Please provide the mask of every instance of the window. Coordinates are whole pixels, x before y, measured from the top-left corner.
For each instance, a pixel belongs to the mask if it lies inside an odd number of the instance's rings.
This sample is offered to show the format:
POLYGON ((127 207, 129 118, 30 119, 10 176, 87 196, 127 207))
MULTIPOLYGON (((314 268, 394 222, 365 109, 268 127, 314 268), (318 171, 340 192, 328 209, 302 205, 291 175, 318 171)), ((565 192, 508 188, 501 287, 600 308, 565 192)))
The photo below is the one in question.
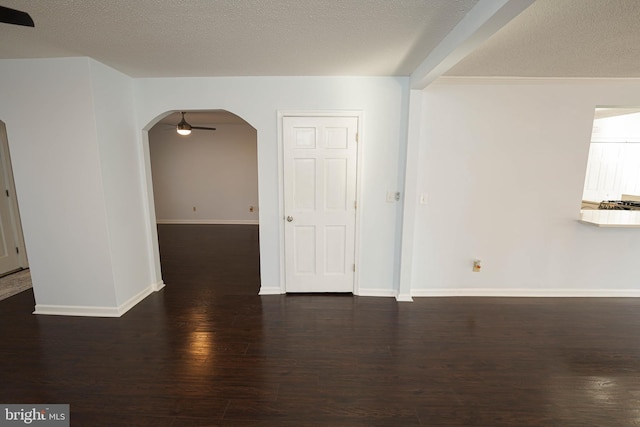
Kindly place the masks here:
POLYGON ((608 206, 614 209, 618 201, 636 201, 640 206, 640 108, 602 108, 598 107, 595 111, 589 155, 584 187, 582 209, 598 209, 603 201, 614 201, 608 206))

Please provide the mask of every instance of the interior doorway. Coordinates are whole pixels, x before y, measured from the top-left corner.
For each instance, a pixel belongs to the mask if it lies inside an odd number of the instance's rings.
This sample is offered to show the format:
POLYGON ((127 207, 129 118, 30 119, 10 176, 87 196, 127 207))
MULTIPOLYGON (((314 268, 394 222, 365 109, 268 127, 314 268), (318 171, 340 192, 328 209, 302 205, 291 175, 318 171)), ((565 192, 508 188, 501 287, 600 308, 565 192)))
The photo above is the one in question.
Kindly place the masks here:
POLYGON ((8 274, 28 267, 28 263, 19 212, 11 162, 8 140, 5 124, 0 120, 0 276, 8 274))
MULTIPOLYGON (((243 245, 236 244, 241 240, 247 246, 247 239, 258 245, 259 210, 258 195, 257 132, 250 124, 235 114, 222 110, 178 111, 169 114, 157 123, 148 132, 149 146, 149 157, 155 214, 160 250, 160 264, 164 282, 170 285, 177 277, 167 277, 166 255, 171 253, 170 259, 179 259, 179 248, 166 245, 198 246, 210 252, 203 257, 219 257, 224 255, 213 249, 209 250, 208 240, 225 239, 229 253, 243 245), (187 135, 182 135, 177 132, 186 127, 192 131, 187 135)), ((200 260, 203 279, 214 280, 215 272, 206 269, 206 261, 200 260)), ((196 269, 196 260, 183 260, 196 269)), ((259 294, 259 280, 255 287, 255 294, 259 294)), ((259 248, 257 259, 259 265, 259 248)))
POLYGON ((282 293, 297 292, 315 293, 320 292, 359 293, 358 274, 360 212, 358 198, 361 193, 362 152, 359 148, 363 117, 361 111, 279 111, 279 162, 281 217, 283 221, 283 230, 281 234, 281 261, 282 293))
POLYGON ((285 239, 285 276, 287 292, 345 292, 350 293, 354 292, 356 234, 358 127, 358 116, 342 117, 284 116, 282 120, 283 140, 283 189, 286 220, 284 229, 285 239))

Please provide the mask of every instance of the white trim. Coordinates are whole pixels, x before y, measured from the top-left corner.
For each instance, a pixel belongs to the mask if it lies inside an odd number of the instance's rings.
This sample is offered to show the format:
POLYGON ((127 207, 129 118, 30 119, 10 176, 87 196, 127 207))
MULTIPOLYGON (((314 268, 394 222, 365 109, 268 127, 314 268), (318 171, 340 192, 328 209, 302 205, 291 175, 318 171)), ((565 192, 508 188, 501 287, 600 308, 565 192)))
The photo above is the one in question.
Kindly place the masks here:
POLYGON ((280 286, 268 286, 270 287, 265 286, 261 286, 259 293, 259 295, 277 295, 284 294, 280 286))
POLYGON ((48 305, 36 304, 33 314, 40 315, 50 315, 73 316, 96 317, 120 317, 121 315, 116 307, 100 307, 78 306, 68 306, 48 305))
POLYGON ((363 111, 357 112, 358 122, 358 133, 356 174, 356 199, 357 203, 355 223, 355 238, 354 258, 356 266, 356 271, 354 272, 353 295, 359 294, 359 272, 361 268, 357 267, 363 265, 360 258, 361 236, 361 218, 362 204, 361 195, 363 194, 364 160, 364 151, 366 146, 363 142, 367 139, 364 130, 365 115, 363 111))
MULTIPOLYGON (((162 282, 162 273, 160 260, 155 207, 153 188, 153 182, 151 172, 151 166, 148 129, 152 128, 153 124, 148 124, 147 128, 142 130, 139 151, 140 166, 141 168, 140 175, 143 197, 142 201, 145 214, 144 221, 146 228, 146 234, 148 257, 148 267, 151 280, 155 280, 158 284, 162 282)), ((169 115, 168 111, 165 115, 169 115)), ((160 118, 155 119, 160 120, 160 118)))
POLYGON ((399 294, 395 296, 397 302, 413 302, 413 299, 411 295, 409 294, 399 294))
POLYGON ((156 283, 151 285, 152 289, 156 292, 162 290, 165 286, 165 284, 162 280, 156 283))
POLYGON ((360 288, 357 294, 354 291, 354 295, 360 296, 375 297, 396 297, 397 291, 393 289, 386 289, 364 288, 360 288))
POLYGON ((431 84, 436 85, 447 84, 445 85, 457 84, 466 85, 466 84, 489 85, 542 85, 557 84, 561 85, 574 84, 590 84, 631 83, 640 84, 640 78, 603 78, 581 77, 531 77, 469 76, 442 76, 431 84))
POLYGON ((278 187, 278 220, 279 252, 279 269, 280 293, 282 294, 286 293, 285 268, 285 247, 284 224, 284 171, 283 173, 284 165, 283 120, 286 113, 278 110, 277 115, 277 135, 278 187))
POLYGON ((80 306, 71 306, 49 305, 36 304, 33 314, 42 315, 82 316, 85 317, 120 317, 144 299, 155 291, 162 289, 165 285, 161 282, 149 286, 117 307, 80 306))
POLYGON ((205 219, 201 220, 179 219, 158 219, 156 224, 207 224, 230 225, 259 225, 259 220, 227 220, 205 219))
POLYGON ((412 289, 412 297, 462 297, 466 296, 483 297, 565 297, 569 298, 588 297, 616 297, 633 298, 640 297, 640 289, 542 289, 520 288, 507 289, 495 288, 459 288, 457 289, 412 289))
POLYGON ((126 301, 117 308, 119 315, 120 316, 124 314, 137 304, 155 291, 156 284, 152 284, 137 294, 133 296, 126 301))
POLYGON ((278 205, 280 256, 280 294, 286 293, 285 266, 285 250, 284 221, 285 217, 284 210, 284 170, 283 129, 283 117, 356 117, 358 121, 358 132, 356 176, 356 199, 357 207, 355 216, 354 256, 356 267, 353 283, 353 295, 360 295, 359 284, 359 266, 362 265, 360 258, 360 247, 361 235, 360 231, 362 206, 361 197, 363 193, 362 182, 364 162, 363 151, 365 137, 364 132, 364 124, 365 116, 363 111, 359 110, 277 110, 278 164, 278 205))
POLYGON ((423 91, 411 90, 409 95, 408 118, 406 140, 404 194, 402 209, 402 217, 400 241, 400 271, 397 289, 399 295, 407 294, 405 301, 411 301, 410 293, 413 282, 414 241, 415 236, 416 220, 418 209, 418 186, 420 166, 419 162, 421 141, 423 91))

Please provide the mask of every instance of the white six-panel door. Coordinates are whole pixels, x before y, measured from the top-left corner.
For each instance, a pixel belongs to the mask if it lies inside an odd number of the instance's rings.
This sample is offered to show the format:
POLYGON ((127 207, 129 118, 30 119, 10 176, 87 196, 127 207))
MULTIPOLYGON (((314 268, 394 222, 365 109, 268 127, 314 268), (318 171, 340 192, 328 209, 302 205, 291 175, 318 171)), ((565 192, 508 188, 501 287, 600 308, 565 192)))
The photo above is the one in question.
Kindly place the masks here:
POLYGON ((357 141, 358 117, 292 117, 284 116, 283 121, 283 168, 284 192, 285 277, 286 292, 353 292, 354 286, 357 141))

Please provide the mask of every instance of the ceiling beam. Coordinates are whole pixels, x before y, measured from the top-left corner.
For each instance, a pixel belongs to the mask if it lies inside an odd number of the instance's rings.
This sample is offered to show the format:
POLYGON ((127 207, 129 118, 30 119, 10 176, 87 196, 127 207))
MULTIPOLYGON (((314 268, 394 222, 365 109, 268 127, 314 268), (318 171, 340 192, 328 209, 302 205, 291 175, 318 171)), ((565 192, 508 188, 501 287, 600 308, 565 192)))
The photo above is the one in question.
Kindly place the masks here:
POLYGON ((524 10, 536 0, 480 0, 414 71, 411 76, 411 89, 422 90, 478 47, 524 10))

